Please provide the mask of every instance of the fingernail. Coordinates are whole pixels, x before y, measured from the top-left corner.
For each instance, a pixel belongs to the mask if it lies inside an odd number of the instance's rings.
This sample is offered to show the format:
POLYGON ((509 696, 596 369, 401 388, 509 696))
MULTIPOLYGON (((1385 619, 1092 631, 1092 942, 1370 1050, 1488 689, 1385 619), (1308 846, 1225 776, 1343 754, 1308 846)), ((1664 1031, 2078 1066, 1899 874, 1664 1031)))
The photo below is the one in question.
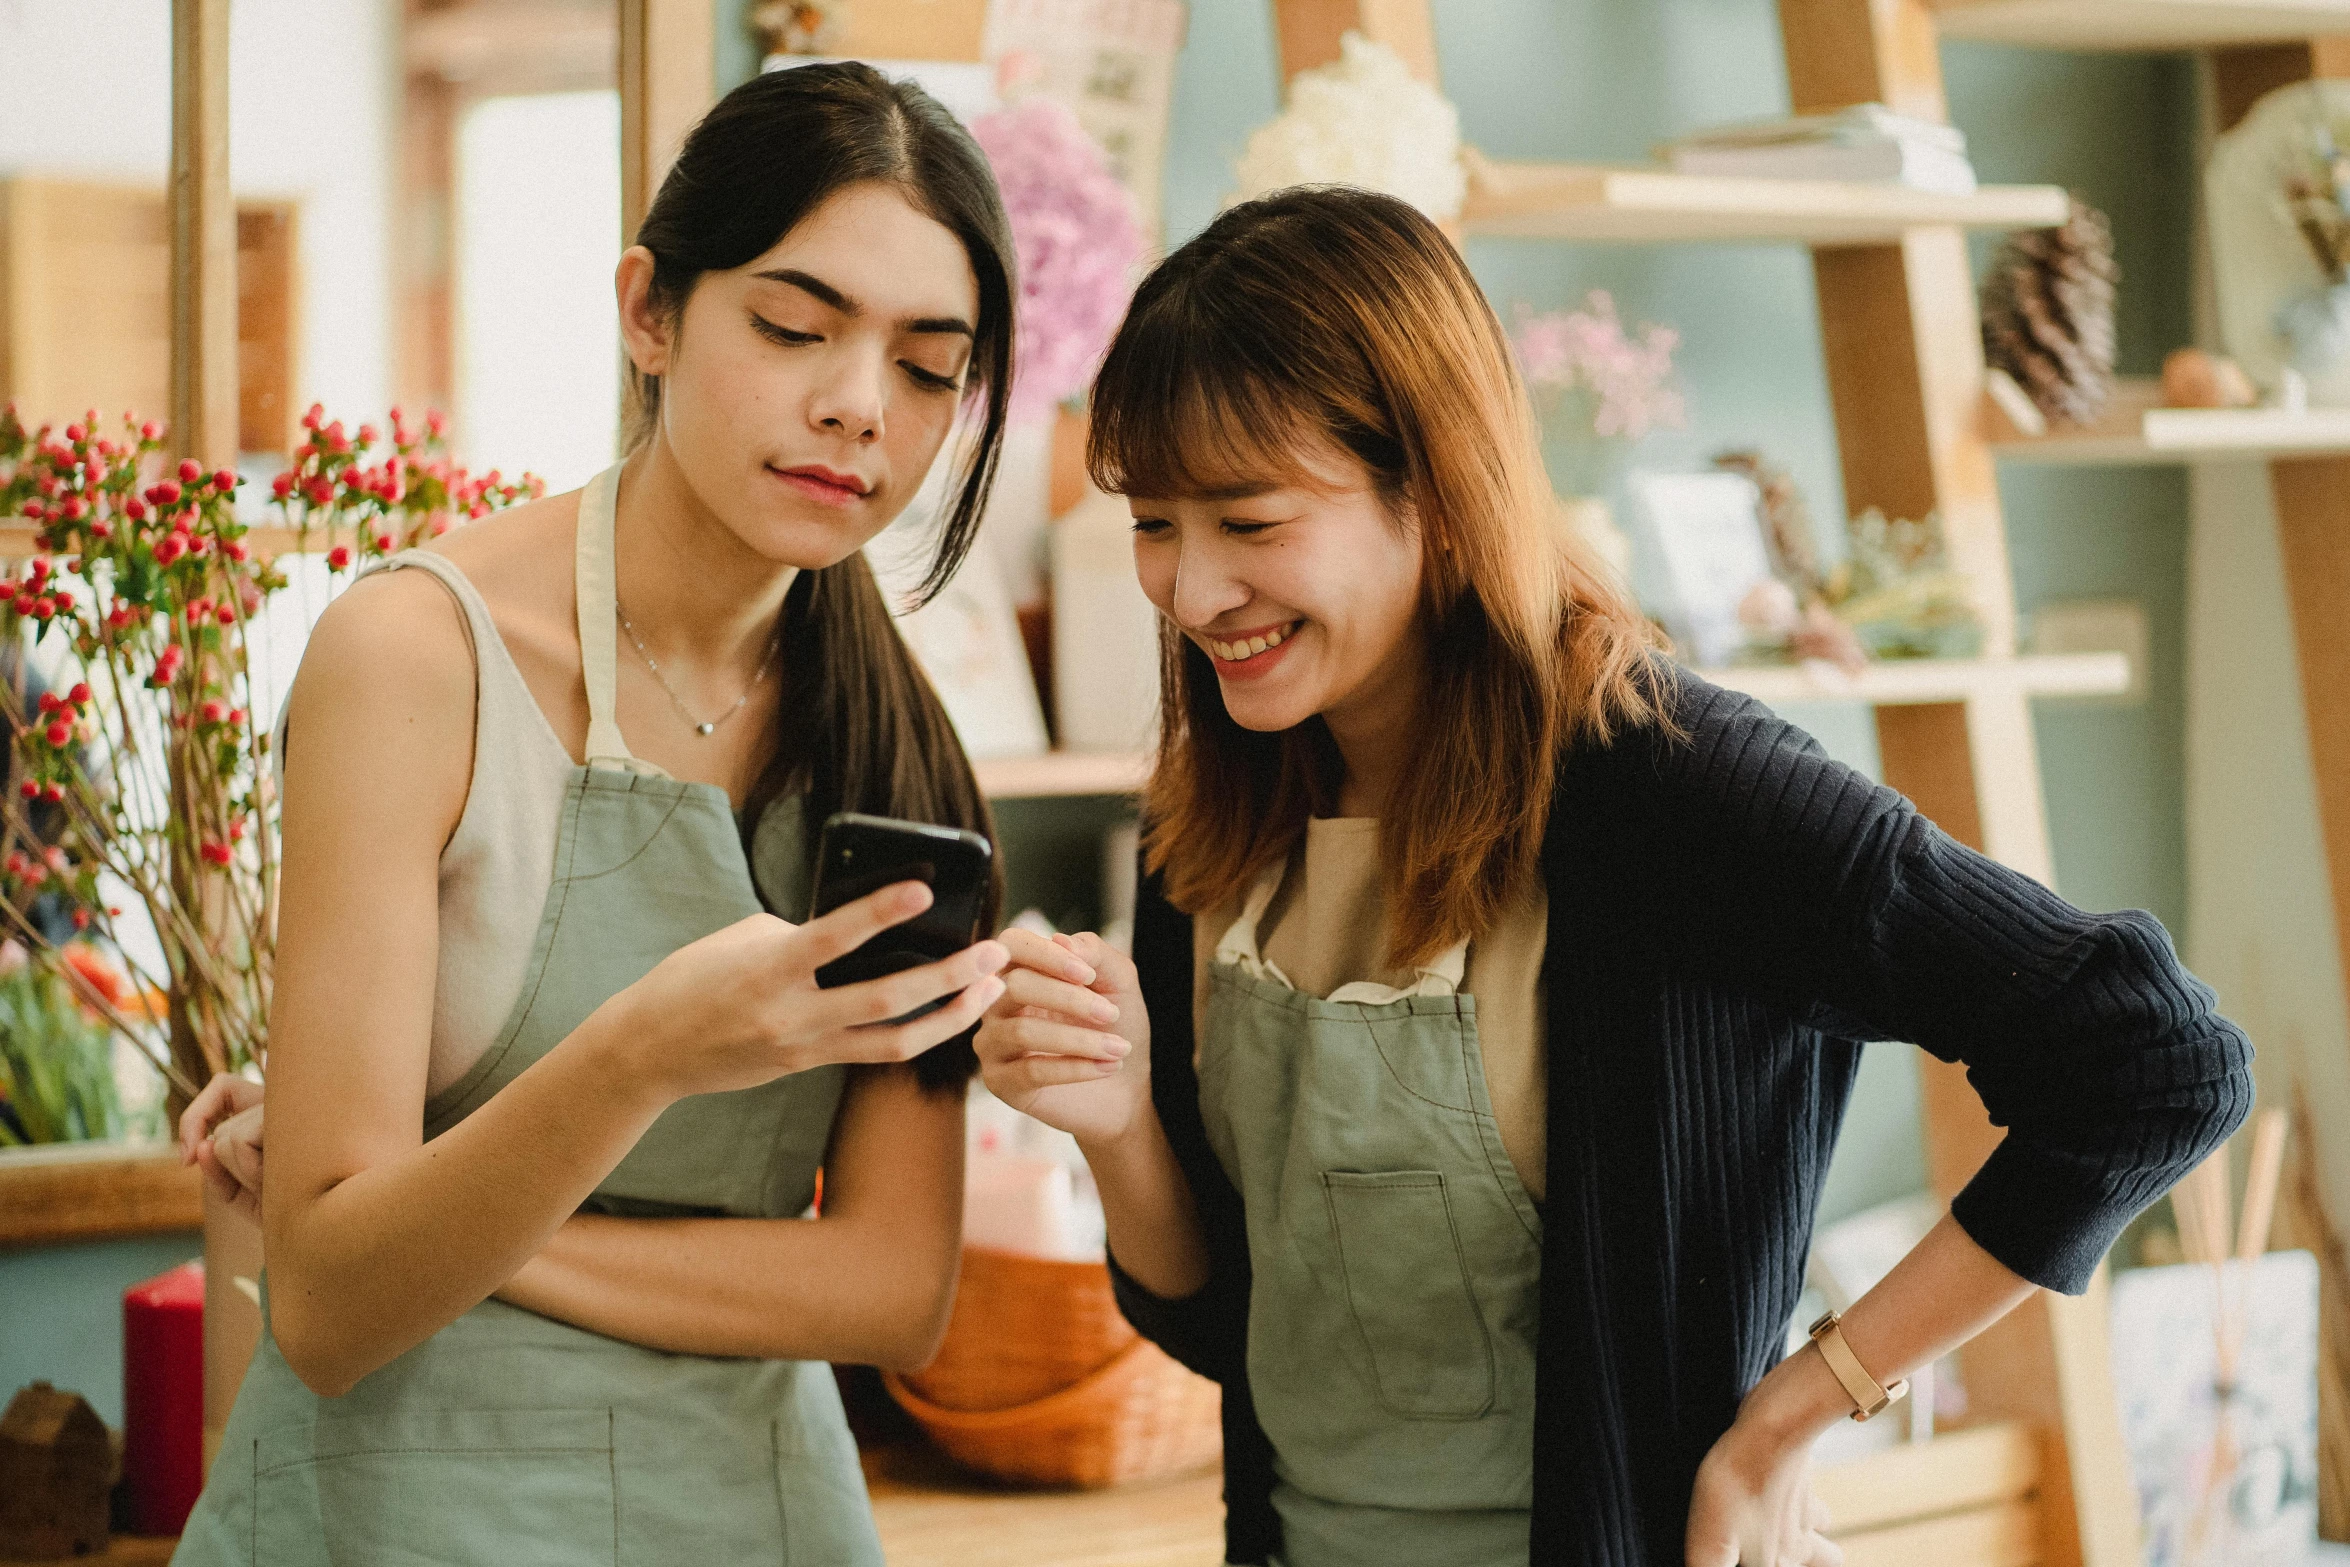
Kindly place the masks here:
POLYGON ((1008 949, 1000 944, 992 941, 986 941, 977 944, 973 950, 974 957, 984 973, 995 973, 1008 964, 1010 957, 1008 949))
POLYGON ((1121 1014, 1116 1004, 1104 1000, 1097 1000, 1092 1010, 1092 1015, 1099 1021, 1113 1024, 1118 1021, 1121 1014))

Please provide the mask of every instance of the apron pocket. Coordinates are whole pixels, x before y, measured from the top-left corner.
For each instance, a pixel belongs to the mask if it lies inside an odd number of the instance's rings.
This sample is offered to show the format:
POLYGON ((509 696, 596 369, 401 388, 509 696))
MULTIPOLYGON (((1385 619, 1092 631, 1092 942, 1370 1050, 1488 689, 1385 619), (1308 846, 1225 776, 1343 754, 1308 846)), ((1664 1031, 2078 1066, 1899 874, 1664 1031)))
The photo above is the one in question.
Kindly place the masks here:
POLYGON ((1442 1173, 1434 1171, 1363 1173, 1325 1171, 1322 1178, 1351 1311, 1368 1350, 1381 1403, 1393 1413, 1415 1418, 1474 1419, 1490 1409, 1495 1393, 1494 1360, 1486 1328, 1474 1298, 1442 1173))
POLYGON ((562 1567, 617 1560, 612 1416, 605 1409, 577 1410, 406 1411, 364 1418, 332 1419, 267 1433, 255 1443, 253 1567, 310 1567, 331 1561, 341 1567, 562 1567))

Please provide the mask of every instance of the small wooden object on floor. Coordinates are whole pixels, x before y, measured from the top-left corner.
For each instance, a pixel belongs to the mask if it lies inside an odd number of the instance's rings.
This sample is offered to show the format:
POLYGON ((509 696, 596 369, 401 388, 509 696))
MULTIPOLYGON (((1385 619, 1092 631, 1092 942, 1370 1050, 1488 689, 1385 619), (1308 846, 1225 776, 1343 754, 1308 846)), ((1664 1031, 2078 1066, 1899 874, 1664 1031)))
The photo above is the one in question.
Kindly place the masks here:
POLYGON ((109 1431, 84 1398, 38 1380, 17 1392, 0 1416, 0 1560, 51 1561, 104 1551, 109 1539, 109 1506, 117 1465, 109 1431))

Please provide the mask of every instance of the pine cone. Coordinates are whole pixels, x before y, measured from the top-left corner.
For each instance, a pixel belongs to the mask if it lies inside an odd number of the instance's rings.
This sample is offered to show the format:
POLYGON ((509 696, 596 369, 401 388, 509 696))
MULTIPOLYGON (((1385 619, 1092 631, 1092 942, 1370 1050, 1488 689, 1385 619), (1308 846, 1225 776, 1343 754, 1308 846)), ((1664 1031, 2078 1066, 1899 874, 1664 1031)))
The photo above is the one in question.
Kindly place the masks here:
POLYGON ((1986 360, 2013 377, 2052 421, 2077 424, 2091 423, 2103 409, 2112 389, 2115 349, 2114 302, 2119 273, 2113 254, 2110 229, 2105 216, 2075 199, 2063 226, 2011 235, 1995 257, 1982 289, 1982 326, 1986 360))

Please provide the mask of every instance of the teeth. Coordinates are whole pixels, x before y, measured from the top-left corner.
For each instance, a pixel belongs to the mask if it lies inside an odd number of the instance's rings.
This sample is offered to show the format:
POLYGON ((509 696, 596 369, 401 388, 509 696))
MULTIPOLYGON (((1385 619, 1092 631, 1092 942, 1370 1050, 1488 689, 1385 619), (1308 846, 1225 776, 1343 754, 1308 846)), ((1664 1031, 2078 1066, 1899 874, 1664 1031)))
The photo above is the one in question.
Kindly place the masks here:
POLYGON ((1218 659, 1228 662, 1238 662, 1255 656, 1280 645, 1294 632, 1298 623, 1292 623, 1267 633, 1237 642, 1209 639, 1210 649, 1218 659))

